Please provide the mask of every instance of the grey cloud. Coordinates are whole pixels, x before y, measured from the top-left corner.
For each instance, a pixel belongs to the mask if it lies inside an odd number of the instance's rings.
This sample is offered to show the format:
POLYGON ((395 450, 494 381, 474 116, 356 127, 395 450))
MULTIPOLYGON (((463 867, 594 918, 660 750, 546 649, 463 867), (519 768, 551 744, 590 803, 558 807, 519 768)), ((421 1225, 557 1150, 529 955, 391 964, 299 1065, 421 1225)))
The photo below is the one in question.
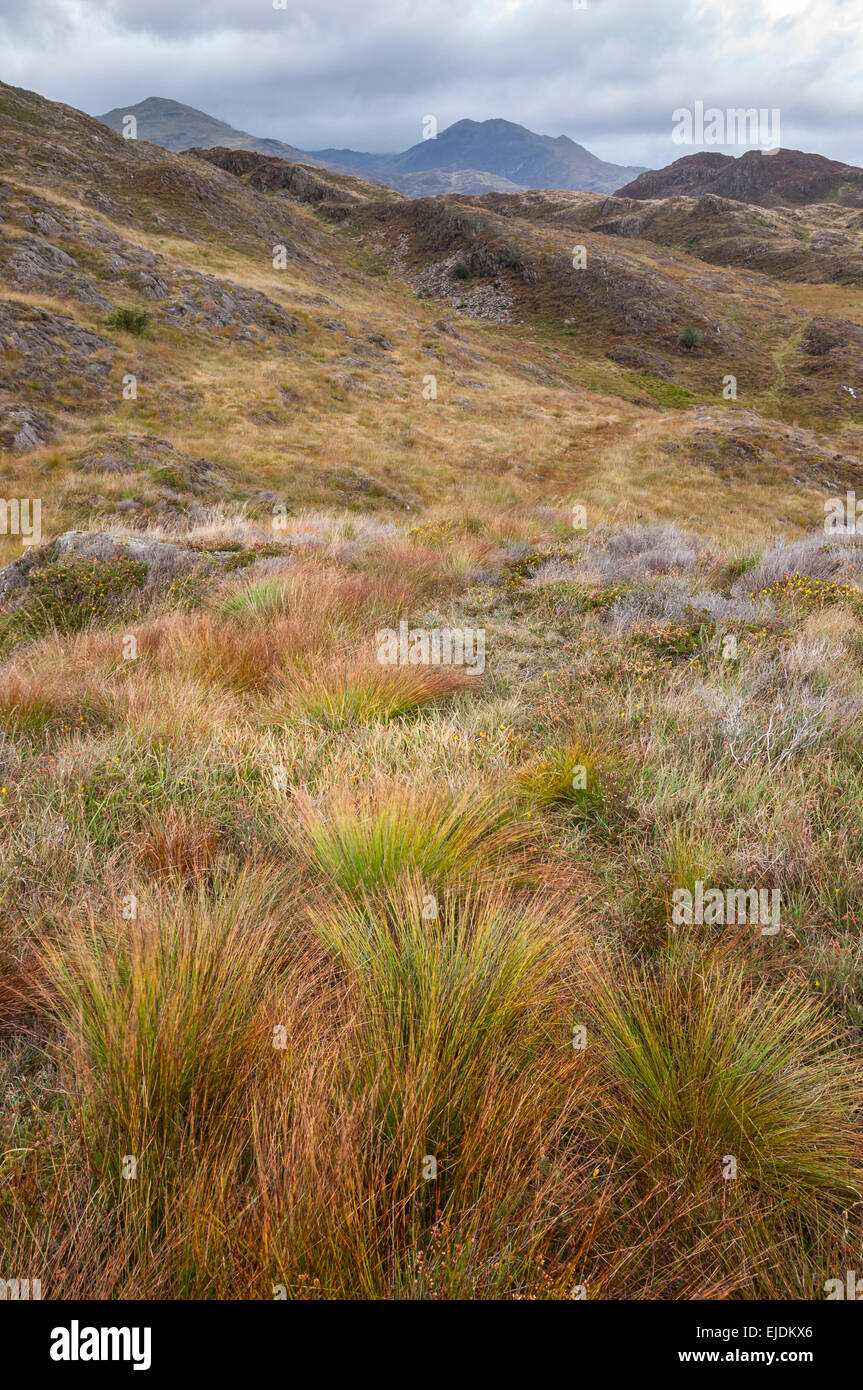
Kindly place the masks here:
POLYGON ((859 34, 843 17, 861 9, 861 0, 820 0, 835 17, 811 42, 803 37, 810 7, 795 9, 795 0, 711 0, 685 6, 674 0, 588 0, 584 11, 563 0, 367 0, 361 8, 348 0, 289 0, 288 10, 273 10, 271 0, 87 0, 21 9, 17 0, 0 0, 4 79, 94 112, 159 94, 186 102, 259 135, 271 135, 307 149, 347 145, 360 149, 396 150, 420 139, 422 116, 434 114, 442 128, 461 118, 504 117, 550 135, 568 134, 601 156, 623 163, 663 164, 685 152, 670 142, 672 111, 697 99, 719 106, 780 106, 783 142, 860 163, 863 120, 859 34))

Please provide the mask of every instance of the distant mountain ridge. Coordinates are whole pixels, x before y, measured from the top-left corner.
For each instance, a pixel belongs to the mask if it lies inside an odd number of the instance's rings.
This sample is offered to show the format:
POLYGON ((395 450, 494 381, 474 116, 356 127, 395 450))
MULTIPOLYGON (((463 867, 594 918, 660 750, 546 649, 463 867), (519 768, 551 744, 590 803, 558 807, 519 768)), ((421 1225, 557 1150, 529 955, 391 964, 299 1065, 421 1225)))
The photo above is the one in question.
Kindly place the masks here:
MULTIPOLYGON (((533 188, 611 192, 615 178, 625 167, 602 161, 567 136, 551 137, 536 134, 517 124, 501 119, 478 122, 466 119, 456 122, 433 139, 423 140, 400 154, 380 155, 333 149, 313 151, 313 156, 320 160, 375 174, 385 181, 434 170, 449 172, 469 169, 504 178, 518 190, 533 188)), ((634 174, 644 172, 634 167, 629 171, 634 174)))
POLYGON ((567 136, 545 137, 504 119, 457 121, 433 139, 423 140, 401 153, 380 154, 335 148, 306 152, 281 141, 253 136, 194 108, 169 99, 151 97, 137 104, 107 112, 97 118, 121 134, 125 117, 135 116, 138 137, 177 152, 193 147, 245 149, 339 172, 371 178, 411 197, 457 191, 476 194, 487 192, 517 192, 535 188, 611 193, 625 180, 643 173, 641 166, 621 166, 601 160, 567 136))

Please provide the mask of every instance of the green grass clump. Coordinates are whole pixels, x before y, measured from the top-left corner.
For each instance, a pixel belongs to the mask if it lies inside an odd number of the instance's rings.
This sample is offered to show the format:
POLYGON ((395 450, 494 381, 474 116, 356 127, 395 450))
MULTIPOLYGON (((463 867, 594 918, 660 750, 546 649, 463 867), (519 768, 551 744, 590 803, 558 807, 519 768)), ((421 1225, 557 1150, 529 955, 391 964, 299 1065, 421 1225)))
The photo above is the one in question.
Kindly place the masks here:
POLYGON ((483 1176, 500 1193, 509 1180, 494 1168, 506 1152, 517 1169, 525 1163, 524 1139, 539 1132, 543 1113, 555 1131, 573 1102, 572 1091, 563 1081, 573 1062, 565 1048, 549 1047, 554 973, 566 953, 566 937, 549 912, 524 904, 501 888, 441 895, 434 917, 424 915, 427 885, 417 876, 406 876, 372 898, 335 903, 313 913, 313 929, 352 984, 364 1025, 352 1058, 361 1078, 376 1097, 377 1133, 392 1144, 404 1167, 392 1176, 399 1186, 413 1187, 433 1213, 451 1192, 479 1194, 483 1176), (500 1125, 488 1097, 492 1077, 495 1088, 522 1087, 522 1104, 500 1125), (427 1153, 436 1156, 439 1173, 435 1185, 421 1182, 420 1162, 427 1153))
POLYGON ((291 591, 282 577, 265 577, 251 581, 243 588, 224 599, 221 606, 223 612, 234 618, 242 620, 259 620, 289 614, 292 606, 292 598, 291 591))
POLYGON ((760 1202, 774 1214, 794 1212, 818 1229, 824 1201, 842 1204, 860 1187, 860 1139, 853 1122, 853 1075, 848 1063, 837 1051, 820 1003, 807 996, 796 983, 752 985, 744 966, 683 952, 667 956, 642 973, 634 963, 619 962, 616 970, 597 970, 591 980, 592 1009, 601 1071, 607 1084, 609 1145, 658 1179, 685 1185, 715 1184, 718 1193, 724 1155, 736 1157, 739 1189, 750 1203, 760 1202))
POLYGON ((612 800, 611 787, 619 773, 611 772, 607 777, 601 773, 596 755, 582 744, 576 744, 547 750, 531 762, 520 768, 516 776, 516 785, 526 798, 538 806, 566 806, 584 820, 605 820, 610 812, 612 800))
POLYGON ((386 885, 407 872, 416 876, 433 891, 443 891, 447 884, 473 876, 512 877, 520 861, 512 857, 525 841, 525 827, 516 820, 511 805, 493 794, 468 791, 452 795, 445 790, 383 784, 362 796, 337 795, 320 807, 307 807, 302 820, 303 851, 310 862, 344 893, 361 894, 386 885))
POLYGON ((258 973, 268 952, 267 932, 250 930, 251 919, 239 892, 232 889, 211 905, 193 896, 151 905, 133 922, 114 929, 83 926, 70 931, 64 943, 46 945, 46 969, 51 982, 51 1009, 69 1039, 69 1055, 74 1057, 87 1137, 97 1170, 113 1180, 119 1177, 118 1154, 127 1153, 172 1155, 185 1131, 224 1109, 230 1111, 231 1095, 244 1068, 244 1054, 263 985, 258 973))

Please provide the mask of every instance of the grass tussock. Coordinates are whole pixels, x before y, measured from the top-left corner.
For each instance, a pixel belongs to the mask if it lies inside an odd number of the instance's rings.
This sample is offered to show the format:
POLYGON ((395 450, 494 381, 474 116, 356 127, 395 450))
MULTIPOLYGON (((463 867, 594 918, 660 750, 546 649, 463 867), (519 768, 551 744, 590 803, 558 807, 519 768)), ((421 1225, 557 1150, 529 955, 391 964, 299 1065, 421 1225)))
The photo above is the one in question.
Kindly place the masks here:
POLYGON ((212 871, 215 864, 219 842, 218 827, 204 821, 180 807, 172 807, 166 812, 148 817, 149 825, 139 833, 139 857, 144 870, 153 876, 172 875, 182 879, 194 878, 212 871))
POLYGON ((518 769, 515 778, 516 786, 527 801, 540 808, 564 808, 582 821, 606 824, 622 811, 624 803, 623 791, 626 769, 615 749, 577 741, 543 751, 518 769))
POLYGON ((278 684, 275 700, 277 710, 284 703, 285 711, 333 728, 387 721, 433 703, 476 690, 477 678, 456 668, 380 665, 369 656, 325 658, 284 671, 278 684))
POLYGON ((515 817, 512 806, 497 794, 469 789, 457 793, 410 784, 377 783, 362 793, 337 792, 317 806, 307 802, 300 810, 301 846, 309 864, 344 892, 357 894, 383 887, 409 872, 423 881, 432 893, 469 878, 511 879, 523 865, 523 850, 529 832, 524 822, 515 817))

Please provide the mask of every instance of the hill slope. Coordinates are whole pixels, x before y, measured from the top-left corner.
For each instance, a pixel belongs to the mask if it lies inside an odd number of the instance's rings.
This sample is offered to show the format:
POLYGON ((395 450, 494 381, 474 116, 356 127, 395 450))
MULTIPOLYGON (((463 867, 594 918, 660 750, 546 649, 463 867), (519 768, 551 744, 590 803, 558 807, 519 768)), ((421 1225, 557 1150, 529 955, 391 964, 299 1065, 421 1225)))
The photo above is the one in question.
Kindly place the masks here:
MULTIPOLYGON (((56 1299, 814 1299, 860 1247, 863 856, 863 547, 855 530, 824 533, 825 503, 863 494, 863 291, 707 262, 680 232, 698 198, 649 203, 578 192, 455 194, 411 201, 362 179, 223 145, 182 154, 122 138, 83 113, 0 83, 0 765, 0 1134, 4 1152, 0 1262, 56 1299)), ((798 209, 774 224, 810 233, 821 212, 798 209)))
POLYGON ((663 169, 647 171, 617 190, 619 196, 637 199, 651 199, 677 195, 696 196, 708 192, 720 197, 763 206, 803 206, 832 201, 850 207, 863 207, 863 169, 843 164, 816 154, 781 149, 766 155, 755 149, 736 158, 718 153, 701 153, 685 156, 663 169))

